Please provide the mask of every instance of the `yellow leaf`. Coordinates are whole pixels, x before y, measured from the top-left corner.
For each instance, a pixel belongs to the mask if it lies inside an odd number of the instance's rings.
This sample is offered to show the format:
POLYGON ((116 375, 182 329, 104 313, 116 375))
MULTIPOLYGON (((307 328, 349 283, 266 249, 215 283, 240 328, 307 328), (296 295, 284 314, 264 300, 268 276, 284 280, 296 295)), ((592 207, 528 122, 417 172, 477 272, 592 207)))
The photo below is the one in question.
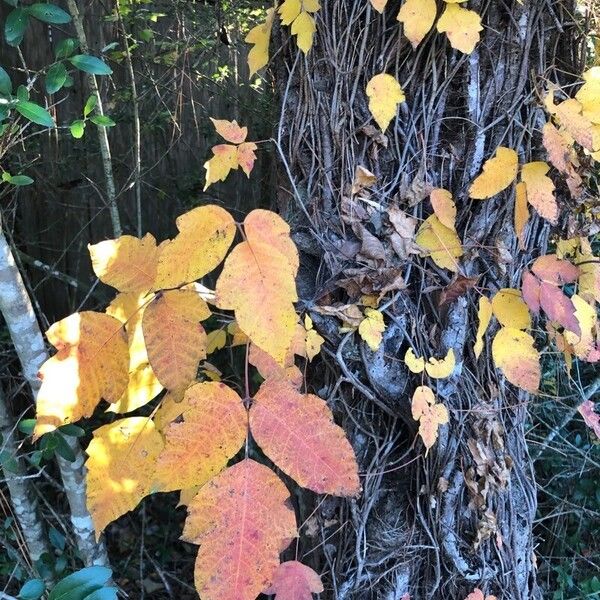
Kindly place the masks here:
POLYGON ((150 364, 146 363, 140 365, 133 370, 129 372, 129 379, 127 388, 116 404, 110 404, 106 411, 119 414, 123 414, 131 412, 147 404, 152 400, 164 389, 162 385, 158 380, 150 364))
POLYGON ((588 302, 593 303, 594 301, 600 303, 600 258, 593 254, 591 245, 586 238, 582 238, 580 251, 577 254, 577 265, 579 268, 578 293, 588 302))
POLYGON ((305 337, 305 351, 308 361, 311 362, 314 357, 320 353, 321 347, 325 341, 323 337, 314 329, 312 319, 306 314, 304 322, 306 334, 305 337))
POLYGON ((52 325, 46 334, 48 340, 59 351, 42 365, 39 374, 42 384, 37 396, 36 409, 36 426, 34 432, 34 439, 61 426, 91 415, 102 398, 110 402, 117 402, 128 385, 128 352, 125 332, 121 322, 106 314, 87 311, 80 313, 75 313, 52 325))
POLYGON ((529 212, 527 204, 527 185, 523 182, 516 183, 515 194, 514 225, 516 234, 519 241, 519 246, 521 249, 525 249, 525 228, 529 219, 529 212))
POLYGON ((480 38, 479 32, 483 30, 480 15, 474 11, 462 8, 456 4, 448 4, 437 23, 437 30, 441 33, 446 33, 452 47, 464 53, 469 54, 473 51, 480 38))
POLYGON ((494 158, 487 160, 483 166, 483 172, 473 182, 469 190, 470 197, 476 199, 485 199, 493 197, 508 187, 514 180, 517 174, 518 166, 518 158, 517 154, 514 150, 504 147, 499 147, 494 158))
POLYGON ((440 379, 449 377, 455 369, 455 355, 452 348, 448 350, 446 357, 442 359, 430 358, 426 362, 424 357, 417 357, 410 347, 406 353, 404 359, 405 363, 411 372, 416 373, 421 373, 424 369, 428 375, 435 379, 440 379))
POLYGON ((554 103, 554 96, 551 90, 545 98, 546 110, 557 117, 561 125, 565 128, 575 141, 592 153, 600 148, 600 135, 597 129, 588 118, 582 114, 583 108, 580 102, 574 98, 570 98, 556 105, 554 103))
POLYGON ((173 239, 162 243, 159 248, 159 257, 157 275, 154 289, 173 288, 185 283, 190 283, 204 276, 215 268, 221 263, 233 241, 236 229, 235 222, 229 213, 217 205, 207 205, 198 207, 178 217, 176 223, 180 233, 173 239))
POLYGON ((170 423, 163 431, 165 438, 164 448, 156 461, 156 480, 162 491, 178 490, 204 484, 222 470, 230 459, 238 452, 246 438, 248 417, 241 399, 233 390, 222 383, 207 382, 194 384, 185 391, 186 410, 182 413, 183 421, 170 423))
POLYGON ((440 267, 448 269, 454 272, 458 272, 458 264, 457 260, 463 253, 462 245, 455 231, 447 227, 441 223, 436 215, 430 215, 423 223, 417 232, 415 240, 418 245, 426 251, 420 255, 425 256, 429 255, 435 263, 440 267))
POLYGON ((581 296, 575 294, 570 298, 575 308, 575 316, 579 324, 582 336, 578 336, 574 333, 566 329, 563 334, 567 342, 571 345, 576 356, 582 360, 590 362, 596 362, 600 361, 600 340, 596 339, 596 335, 598 318, 595 308, 585 301, 581 296))
POLYGON ((445 226, 455 231, 455 223, 457 211, 456 206, 453 200, 451 193, 447 190, 439 188, 434 188, 429 196, 435 213, 441 223, 445 226))
POLYGON ((181 490, 179 497, 179 501, 176 508, 183 506, 188 506, 193 499, 201 488, 201 486, 193 486, 195 487, 184 489, 186 490, 181 490))
POLYGON ((182 415, 190 407, 185 397, 185 389, 172 392, 168 391, 163 397, 153 419, 155 426, 159 431, 163 432, 166 427, 173 421, 182 415))
POLYGON ((240 328, 236 321, 232 321, 227 327, 227 332, 232 336, 231 347, 239 346, 240 345, 244 345, 250 342, 249 338, 240 328))
POLYGON ((219 120, 211 118, 210 119, 215 127, 216 132, 228 142, 235 144, 240 144, 244 142, 247 136, 248 131, 247 127, 240 127, 236 120, 231 121, 225 120, 219 120))
POLYGON ((423 441, 427 451, 434 445, 437 439, 440 425, 448 423, 449 419, 447 408, 441 403, 438 404, 432 391, 428 386, 418 386, 413 394, 411 407, 413 418, 419 422, 419 434, 423 441))
POLYGON ((474 346, 474 352, 477 359, 480 355, 483 349, 483 337, 489 325, 492 315, 492 305, 488 298, 482 295, 479 300, 478 319, 478 328, 476 336, 476 342, 474 346))
POLYGON ((360 322, 358 329, 359 334, 363 340, 367 343, 373 352, 377 351, 382 341, 382 335, 385 330, 385 325, 383 315, 380 311, 366 307, 365 312, 366 317, 360 322))
POLYGON ((373 77, 368 83, 366 89, 366 93, 369 98, 369 109, 380 128, 385 131, 391 121, 396 115, 398 104, 405 101, 405 95, 398 81, 392 76, 384 72, 373 77))
POLYGON ((299 16, 293 21, 291 28, 291 33, 297 36, 297 43, 299 48, 306 54, 308 53, 312 46, 314 33, 316 32, 316 28, 314 18, 307 12, 301 12, 299 16))
POLYGON ((373 7, 377 12, 382 13, 383 13, 384 10, 388 0, 370 0, 373 7))
POLYGON ((431 29, 437 13, 437 9, 435 0, 406 0, 398 13, 397 20, 403 23, 404 27, 404 34, 409 40, 415 49, 431 29))
POLYGON ((247 142, 240 144, 237 148, 237 162, 248 178, 253 168, 256 158, 255 152, 257 149, 257 145, 252 142, 247 142))
POLYGON ((600 67, 596 66, 585 72, 582 76, 585 82, 577 93, 575 97, 582 107, 582 113, 585 118, 596 124, 600 124, 600 67))
POLYGON ((538 351, 534 348, 534 340, 530 335, 518 329, 506 327, 502 327, 495 337, 492 344, 492 354, 495 366, 501 370, 508 381, 518 387, 532 393, 538 390, 541 375, 540 358, 538 351))
POLYGON ((145 309, 142 324, 144 337, 150 363, 159 380, 167 389, 172 390, 183 388, 196 378, 199 362, 206 357, 207 335, 199 322, 209 317, 211 313, 206 304, 195 291, 183 289, 184 290, 170 290, 158 295, 145 309))
POLYGON ((278 10, 283 25, 290 25, 299 15, 302 9, 301 0, 285 0, 281 5, 278 10))
POLYGON ((554 224, 557 224, 559 211, 557 202, 554 196, 555 187, 551 179, 546 175, 550 168, 547 163, 540 161, 528 163, 522 166, 521 178, 526 187, 527 192, 526 194, 527 200, 534 208, 541 217, 554 224))
POLYGON ((206 178, 204 192, 212 184, 220 181, 224 181, 231 170, 236 170, 238 167, 238 151, 236 146, 228 144, 221 144, 212 147, 213 157, 203 165, 206 170, 206 178))
POLYGON ((207 334, 207 356, 225 347, 226 343, 227 333, 222 329, 212 331, 207 334))
POLYGON ((531 325, 531 319, 528 307, 522 298, 521 290, 516 289, 506 288, 498 291, 492 299, 492 311, 502 326, 518 329, 528 329, 531 325))
POLYGON ((163 446, 162 437, 148 417, 130 417, 102 426, 94 431, 93 438, 86 451, 89 457, 86 462, 87 473, 87 505, 93 520, 97 538, 109 523, 136 507, 143 498, 154 491, 154 464, 163 446))
POLYGON ((270 38, 275 12, 274 8, 267 9, 267 17, 264 23, 259 24, 249 31, 244 41, 253 45, 248 54, 248 63, 251 76, 268 63, 269 55, 268 56, 270 38))
POLYGON ((308 12, 313 13, 317 12, 321 8, 320 4, 318 0, 302 0, 303 11, 304 10, 308 12))
POLYGON ((425 368, 425 359, 422 357, 417 357, 412 349, 413 348, 409 348, 405 354, 404 361, 410 371, 417 374, 423 372, 425 368))
POLYGON ((122 292, 146 292, 152 287, 156 275, 157 263, 157 250, 155 238, 149 233, 141 239, 126 235, 114 240, 107 240, 88 247, 91 257, 93 270, 100 280, 122 292))

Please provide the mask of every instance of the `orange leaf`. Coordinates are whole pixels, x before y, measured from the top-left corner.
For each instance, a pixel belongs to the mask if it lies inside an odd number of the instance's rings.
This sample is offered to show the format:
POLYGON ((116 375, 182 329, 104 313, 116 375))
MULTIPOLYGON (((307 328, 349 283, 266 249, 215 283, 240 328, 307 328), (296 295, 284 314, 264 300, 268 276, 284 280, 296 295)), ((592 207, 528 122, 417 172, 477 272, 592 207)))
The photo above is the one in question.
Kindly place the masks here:
POLYGON ((312 593, 318 594, 325 591, 320 576, 311 568, 297 561, 288 561, 279 565, 274 575, 272 585, 263 593, 271 595, 275 593, 275 600, 312 600, 312 593))
POLYGON ((529 334, 514 328, 502 327, 495 337, 492 344, 492 354, 496 367, 501 369, 508 381, 514 385, 532 393, 538 390, 541 374, 540 359, 538 351, 534 348, 534 340, 529 334))
POLYGON ((437 403, 434 395, 431 389, 427 386, 418 386, 413 394, 411 408, 413 418, 419 422, 419 434, 423 441, 427 451, 434 445, 437 439, 439 426, 448 423, 449 419, 447 408, 442 403, 437 403))
POLYGON ((257 148, 256 144, 252 142, 245 142, 237 147, 237 162, 247 176, 249 177, 254 165, 256 158, 255 152, 257 148))
POLYGON ((546 110, 557 117, 561 125, 565 128, 575 141, 588 150, 592 152, 598 150, 598 135, 594 131, 591 121, 582 114, 583 107, 576 99, 570 98, 556 105, 554 103, 554 96, 552 90, 546 97, 545 102, 546 110))
POLYGON ((42 384, 37 397, 34 439, 61 426, 91 415, 102 398, 110 402, 116 402, 126 389, 128 381, 128 351, 125 333, 121 322, 106 314, 87 311, 73 314, 52 325, 46 334, 49 342, 59 351, 42 365, 39 374, 42 384))
POLYGON ((294 512, 289 505, 289 493, 282 481, 268 468, 250 459, 245 459, 222 472, 202 487, 190 503, 182 539, 200 545, 195 567, 195 585, 202 600, 253 600, 273 583, 273 578, 279 563, 279 555, 297 535, 294 512))
POLYGON ((581 335, 581 330, 577 319, 575 315, 575 307, 571 299, 566 296, 559 287, 543 281, 540 286, 540 303, 542 308, 550 320, 555 321, 565 328, 579 336, 581 335))
POLYGON ((483 593, 479 588, 475 588, 473 592, 469 594, 465 600, 497 600, 495 596, 489 595, 484 598, 484 594, 483 593))
POLYGON ((372 5, 374 9, 380 13, 383 13, 384 10, 388 0, 370 0, 372 5))
POLYGON ((525 249, 525 228, 528 222, 530 216, 527 204, 527 186, 523 181, 516 184, 515 196, 514 225, 516 234, 519 241, 519 245, 520 249, 525 249))
POLYGON ((231 121, 225 120, 219 120, 211 118, 210 119, 215 127, 216 132, 228 142, 235 144, 242 144, 246 139, 248 131, 247 127, 240 127, 236 120, 231 121))
POLYGON ((183 421, 169 424, 163 431, 165 438, 165 447, 158 459, 156 467, 156 477, 163 491, 181 490, 204 484, 223 469, 245 442, 247 430, 247 415, 241 399, 234 391, 222 383, 207 382, 194 384, 185 390, 183 421))
POLYGON ((159 248, 159 256, 157 276, 154 289, 173 288, 185 283, 190 283, 202 277, 217 267, 223 260, 233 240, 236 229, 234 220, 227 211, 215 205, 208 205, 196 208, 178 217, 176 223, 180 233, 173 239, 162 243, 159 248))
POLYGON ((87 474, 87 506, 92 516, 97 538, 109 522, 134 509, 145 496, 154 491, 154 464, 163 446, 162 437, 148 417, 130 417, 102 426, 94 431, 93 438, 86 451, 89 457, 86 462, 87 474))
POLYGON ((544 161, 538 161, 525 164, 522 168, 521 175, 522 182, 526 184, 526 194, 527 200, 541 217, 554 224, 558 221, 559 208, 554 193, 555 187, 551 179, 546 175, 550 168, 544 161))
POLYGON ((194 290, 181 289, 183 290, 170 290, 157 295, 144 311, 142 326, 150 363, 160 382, 168 389, 174 390, 184 387, 196 378, 199 362, 206 357, 207 335, 199 322, 209 317, 211 313, 206 304, 194 290))
POLYGON ((449 191, 441 188, 436 188, 431 191, 430 197, 431 203, 435 213, 441 223, 450 229, 455 230, 455 223, 457 211, 456 206, 449 191))
POLYGON ((493 197, 508 187, 514 180, 517 174, 518 166, 518 157, 516 152, 509 148, 503 147, 499 147, 494 158, 487 160, 483 166, 483 172, 474 180, 469 189, 469 194, 471 198, 478 199, 485 199, 493 197))
POLYGON ((122 292, 146 292, 152 287, 155 279, 157 266, 157 250, 155 238, 149 233, 141 239, 126 235, 114 240, 107 240, 94 245, 88 245, 94 271, 100 280, 122 292))
POLYGON ((314 395, 300 393, 287 382, 278 380, 267 380, 261 385, 250 411, 250 427, 254 438, 265 454, 300 485, 316 492, 342 496, 358 496, 360 489, 356 460, 352 449, 342 429, 334 424, 332 414, 325 401, 314 395))
POLYGON ((289 349, 284 365, 278 364, 274 358, 254 344, 251 344, 249 349, 248 360, 258 371, 263 379, 277 378, 289 380, 295 387, 301 387, 303 380, 303 375, 299 368, 294 364, 295 360, 294 353, 289 349))

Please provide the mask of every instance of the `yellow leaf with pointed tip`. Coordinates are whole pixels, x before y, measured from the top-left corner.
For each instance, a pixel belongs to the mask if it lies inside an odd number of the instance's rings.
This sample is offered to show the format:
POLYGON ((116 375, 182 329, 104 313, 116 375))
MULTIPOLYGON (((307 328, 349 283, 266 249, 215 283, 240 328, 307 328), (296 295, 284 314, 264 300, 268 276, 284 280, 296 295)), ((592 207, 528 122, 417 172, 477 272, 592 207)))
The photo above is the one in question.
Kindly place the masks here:
POLYGON ((377 351, 382 341, 382 335, 385 330, 385 325, 383 315, 380 311, 366 307, 365 312, 365 317, 359 325, 358 330, 360 336, 368 345, 373 352, 377 351))
POLYGON ((377 12, 382 13, 383 13, 384 10, 388 0, 370 0, 373 7, 377 12))
POLYGON ((129 379, 127 388, 116 404, 110 404, 106 411, 118 414, 123 414, 131 412, 147 404, 155 398, 164 388, 156 376, 150 364, 146 363, 138 366, 134 370, 129 372, 129 379))
POLYGON ((174 288, 186 283, 190 283, 202 277, 217 267, 223 260, 234 238, 236 227, 234 220, 228 212, 216 205, 207 205, 198 207, 178 217, 176 222, 179 233, 176 237, 161 244, 159 248, 159 254, 157 276, 154 289, 174 288))
POLYGON ((492 311, 502 326, 518 329, 528 329, 531 325, 531 319, 528 307, 522 298, 521 290, 516 289, 506 288, 498 291, 492 299, 492 311))
POLYGON ((369 110, 382 131, 385 131, 396 114, 398 104, 405 102, 405 95, 398 81, 391 75, 385 73, 381 73, 371 78, 366 87, 366 93, 369 98, 369 110))
POLYGON ((256 159, 255 151, 257 150, 257 145, 252 142, 246 142, 241 144, 237 148, 237 160, 238 164, 243 170, 248 178, 254 166, 256 159))
POLYGON ((448 423, 449 419, 447 408, 442 403, 437 403, 432 390, 427 386, 418 386, 415 391, 412 398, 411 408, 413 418, 419 422, 419 432, 427 451, 434 445, 437 439, 440 425, 448 423))
POLYGON ((514 221, 515 232, 519 241, 519 247, 524 250, 525 247, 525 228, 528 222, 530 216, 527 204, 527 185, 523 182, 516 183, 515 192, 515 198, 514 221))
POLYGON ((457 212, 456 206, 453 200, 451 192, 447 190, 439 188, 435 188, 431 191, 430 200, 435 213, 441 223, 450 229, 455 230, 455 223, 457 212))
POLYGON ((219 330, 212 331, 207 334, 207 356, 225 347, 227 334, 226 334, 225 330, 221 329, 219 330))
POLYGON ((575 308, 575 316, 579 324, 582 336, 578 336, 574 333, 566 329, 563 334, 566 340, 572 347, 577 357, 585 361, 592 362, 596 362, 600 361, 600 339, 596 339, 597 323, 598 319, 596 309, 580 296, 575 294, 570 298, 575 308))
POLYGON ((212 147, 213 157, 204 164, 206 171, 206 179, 204 188, 204 192, 210 185, 219 181, 224 181, 227 177, 230 171, 238 169, 238 164, 237 147, 229 144, 222 144, 212 147))
POLYGON ((480 355, 483 349, 483 337, 489 325, 492 315, 492 305, 488 298, 482 295, 479 300, 478 319, 478 327, 476 337, 476 342, 474 346, 474 352, 477 359, 480 355))
POLYGON ((152 287, 156 275, 157 263, 157 248, 155 238, 149 233, 141 239, 128 235, 124 235, 117 239, 104 241, 94 245, 88 245, 93 269, 100 280, 122 292, 146 292, 152 287))
POLYGON ((154 484, 154 464, 163 447, 162 437, 148 417, 130 417, 103 426, 93 431, 93 438, 86 451, 89 457, 86 462, 87 474, 86 482, 87 494, 87 506, 92 517, 97 539, 108 524, 122 515, 135 508, 144 497, 157 490, 154 484))
POLYGON ((554 96, 553 91, 550 91, 545 98, 545 104, 547 111, 556 116, 561 124, 573 138, 578 143, 586 149, 591 152, 597 151, 600 147, 600 134, 598 130, 587 117, 583 115, 583 108, 580 102, 574 98, 570 98, 556 105, 554 103, 554 96))
POLYGON ((446 33, 452 47, 466 54, 470 54, 474 49, 480 38, 479 32, 483 30, 480 15, 474 11, 463 8, 455 4, 448 4, 437 23, 437 30, 441 33, 446 33))
POLYGON ((426 251, 421 256, 425 256, 429 255, 435 263, 440 267, 448 269, 454 272, 458 272, 458 264, 457 260, 463 253, 462 245, 456 232, 442 224, 436 215, 431 215, 422 224, 416 234, 415 242, 426 251))
POLYGON ((111 402, 117 402, 127 386, 129 357, 125 332, 121 322, 109 315, 88 311, 73 314, 53 324, 46 333, 47 339, 57 350, 56 354, 44 362, 38 375, 42 382, 36 401, 36 424, 34 432, 34 439, 61 426, 91 415, 101 399, 111 402))
POLYGON ((316 32, 316 28, 314 18, 307 12, 303 11, 293 22, 291 28, 291 33, 297 36, 297 43, 299 48, 306 54, 308 53, 312 46, 314 33, 316 32))
POLYGON ((582 107, 582 113, 584 117, 588 119, 593 123, 600 124, 600 67, 595 66, 585 72, 582 76, 585 82, 578 91, 575 97, 582 107))
POLYGON ((302 9, 302 5, 301 0, 285 0, 278 9, 280 15, 282 25, 290 25, 299 15, 302 9))
POLYGON ((554 224, 558 222, 559 208, 554 193, 555 187, 551 179, 546 175, 550 168, 547 163, 540 161, 527 163, 523 166, 521 172, 521 179, 525 183, 527 191, 527 200, 541 217, 554 224))
POLYGON ((469 189, 469 194, 471 198, 478 199, 485 199, 493 197, 508 187, 514 180, 517 174, 518 166, 518 157, 516 152, 509 148, 503 147, 499 147, 494 158, 487 160, 483 166, 483 171, 474 181, 469 189))
POLYGON ((417 357, 413 351, 410 347, 405 354, 404 361, 410 371, 417 374, 423 372, 425 368, 425 359, 422 357, 417 357))
POLYGON ((317 0, 302 0, 302 4, 303 10, 312 13, 319 11, 321 7, 319 1, 317 0))
POLYGON ((398 13, 397 20, 403 23, 404 27, 404 34, 409 40, 414 48, 416 48, 432 28, 437 13, 437 9, 435 0, 406 0, 398 13))
POLYGON ((532 393, 537 392, 540 382, 541 372, 539 352, 534 348, 534 340, 529 334, 514 328, 502 327, 495 337, 492 344, 492 354, 495 366, 501 370, 508 381, 518 387, 532 393))
POLYGON ((235 144, 240 144, 244 142, 247 136, 248 131, 247 127, 240 127, 236 120, 231 121, 225 120, 221 120, 210 118, 210 119, 215 127, 216 132, 228 142, 235 144))
POLYGON ((250 71, 250 77, 254 74, 268 63, 269 55, 268 55, 271 32, 275 13, 274 7, 267 10, 267 16, 265 21, 251 29, 245 39, 245 43, 254 44, 248 54, 248 63, 250 71))
POLYGON ((449 377, 453 372, 455 368, 455 356, 454 351, 451 347, 447 353, 446 357, 442 359, 438 359, 431 357, 425 364, 425 370, 429 376, 435 379, 441 379, 449 377))

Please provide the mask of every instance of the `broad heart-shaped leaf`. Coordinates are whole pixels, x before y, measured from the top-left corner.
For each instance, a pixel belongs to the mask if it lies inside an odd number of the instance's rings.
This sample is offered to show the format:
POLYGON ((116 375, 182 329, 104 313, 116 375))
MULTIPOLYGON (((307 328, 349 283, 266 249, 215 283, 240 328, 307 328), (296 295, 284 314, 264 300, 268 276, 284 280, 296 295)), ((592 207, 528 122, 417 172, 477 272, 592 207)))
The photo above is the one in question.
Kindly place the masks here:
POLYGON ((332 414, 325 401, 313 394, 302 394, 286 381, 271 379, 264 382, 256 395, 250 411, 250 429, 256 442, 270 459, 301 486, 317 492, 341 496, 356 496, 361 492, 356 461, 353 450, 346 438, 344 431, 334 423, 332 414))
POLYGON ((437 266, 448 269, 454 272, 458 271, 458 259, 463 253, 461 242, 456 232, 442 224, 436 215, 430 215, 422 224, 417 232, 415 240, 418 245, 425 250, 424 256, 429 255, 437 266))
POLYGON ((275 593, 275 600, 313 600, 313 593, 322 593, 324 589, 320 576, 311 568, 297 561, 288 561, 279 565, 273 579, 273 584, 263 593, 271 595, 275 593))
POLYGON ((510 383, 532 393, 538 390, 541 376, 540 357, 534 346, 534 340, 529 334, 514 328, 502 327, 496 335, 492 344, 492 353, 495 365, 501 370, 510 383))
POLYGON ((193 384, 185 392, 185 409, 182 414, 183 422, 170 423, 164 431, 165 439, 165 447, 158 459, 156 467, 156 476, 161 488, 166 491, 185 489, 204 484, 223 469, 227 463, 238 451, 245 441, 247 432, 247 414, 241 399, 236 392, 222 383, 209 382, 193 384))
POLYGON ((267 16, 265 22, 258 25, 251 29, 245 38, 245 42, 253 45, 248 54, 248 63, 251 76, 268 63, 269 56, 268 52, 272 26, 275 14, 275 8, 269 8, 266 14, 267 16))
POLYGON ((211 315, 207 305, 194 290, 186 289, 164 291, 153 299, 145 309, 142 321, 143 334, 150 363, 158 379, 166 389, 173 390, 183 388, 196 378, 199 362, 206 357, 207 336, 200 322, 211 315))
POLYGON ((396 19, 404 24, 404 34, 409 40, 415 49, 431 29, 433 25, 437 12, 437 8, 435 0, 405 0, 396 19))
POLYGON ((547 175, 550 168, 547 163, 540 161, 524 164, 521 173, 521 179, 525 183, 527 192, 527 200, 541 217, 554 224, 558 221, 559 209, 554 193, 555 187, 552 181, 547 175))
POLYGON ((215 205, 207 205, 193 209, 177 218, 176 224, 180 233, 173 239, 162 243, 159 248, 159 254, 155 289, 178 287, 182 284, 195 281, 213 270, 221 263, 233 241, 236 229, 234 220, 228 212, 215 205))
POLYGON ((37 397, 35 438, 61 426, 91 415, 102 398, 110 402, 118 401, 128 384, 128 351, 126 338, 122 323, 109 315, 87 311, 80 313, 75 313, 56 323, 47 332, 47 339, 59 351, 43 364, 39 374, 42 384, 37 397))
POLYGON ((483 349, 483 337, 489 325, 492 315, 492 305, 488 298, 482 295, 479 300, 478 317, 478 326, 474 348, 475 357, 478 359, 483 349))
POLYGON ((374 118, 381 129, 384 133, 391 121, 396 115, 398 104, 405 101, 405 95, 398 81, 391 75, 385 73, 381 73, 371 78, 366 87, 366 93, 369 99, 369 109, 374 118))
POLYGON ((87 482, 87 505, 93 520, 97 537, 110 522, 134 508, 147 495, 157 490, 154 483, 154 469, 157 458, 163 447, 162 435, 156 430, 152 420, 147 417, 130 417, 102 426, 94 431, 93 438, 86 451, 88 458, 86 465, 88 471, 87 482))
POLYGON ((434 445, 437 439, 439 426, 448 423, 449 417, 447 408, 442 403, 437 403, 434 395, 431 389, 427 386, 418 386, 415 391, 412 398, 411 409, 413 418, 419 422, 419 432, 427 451, 434 445))
POLYGON ((509 288, 505 288, 498 291, 492 299, 492 307, 493 313, 501 324, 506 327, 512 327, 518 329, 528 329, 531 325, 531 320, 527 304, 523 301, 520 290, 509 288))
POLYGON ((479 32, 483 30, 480 15, 474 11, 463 8, 454 3, 447 4, 443 13, 437 23, 437 30, 441 33, 446 33, 452 47, 464 53, 469 54, 473 51, 480 38, 479 32))
POLYGON ((279 555, 297 535, 294 512, 289 505, 289 493, 282 481, 268 468, 250 459, 246 459, 222 472, 202 487, 190 503, 182 539, 200 545, 195 568, 195 582, 197 590, 202 600, 253 600, 273 583, 273 577, 279 564, 279 555))
POLYGON ((494 158, 487 160, 483 166, 483 171, 474 181, 469 189, 469 194, 471 198, 478 199, 485 199, 493 197, 508 187, 514 180, 517 174, 518 166, 518 157, 516 152, 509 148, 503 147, 499 147, 494 158))
POLYGON ((149 233, 141 239, 126 235, 114 240, 107 240, 88 247, 91 257, 93 270, 100 280, 122 292, 147 292, 153 285, 156 277, 158 254, 155 238, 149 233))

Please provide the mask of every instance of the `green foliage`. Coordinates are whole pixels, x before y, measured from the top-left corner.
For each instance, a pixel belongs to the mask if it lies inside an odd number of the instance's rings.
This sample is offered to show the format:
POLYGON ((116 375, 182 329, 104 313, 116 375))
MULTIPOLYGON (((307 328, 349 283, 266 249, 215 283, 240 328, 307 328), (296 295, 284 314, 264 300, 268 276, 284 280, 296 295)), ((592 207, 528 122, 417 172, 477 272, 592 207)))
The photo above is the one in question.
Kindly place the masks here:
POLYGON ((112 69, 102 60, 94 56, 85 54, 79 54, 81 55, 76 55, 69 58, 69 62, 78 69, 93 75, 108 75, 112 74, 112 69))

